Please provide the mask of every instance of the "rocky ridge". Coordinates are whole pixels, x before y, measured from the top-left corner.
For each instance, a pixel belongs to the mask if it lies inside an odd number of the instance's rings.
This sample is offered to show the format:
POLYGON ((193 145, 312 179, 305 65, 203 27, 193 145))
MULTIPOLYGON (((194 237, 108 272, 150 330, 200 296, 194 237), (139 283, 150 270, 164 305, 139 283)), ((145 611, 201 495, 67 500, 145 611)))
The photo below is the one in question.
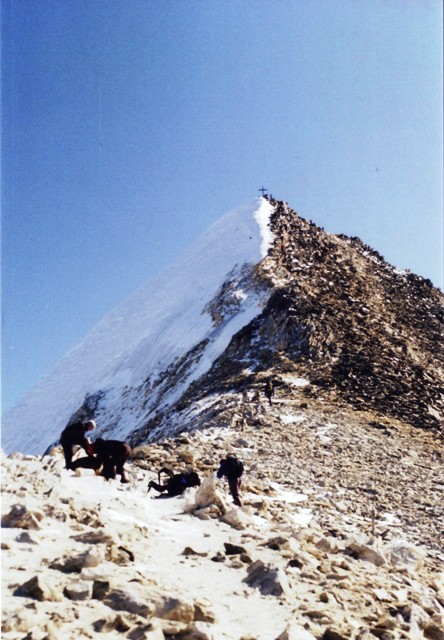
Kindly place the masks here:
POLYGON ((396 421, 375 422, 371 413, 317 408, 320 402, 306 394, 307 386, 302 379, 286 380, 296 386, 303 402, 293 402, 277 391, 272 404, 237 394, 223 395, 218 402, 225 407, 225 425, 198 430, 135 449, 129 467, 130 485, 108 483, 85 470, 77 476, 64 470, 59 448, 42 458, 13 454, 2 459, 4 500, 2 505, 3 605, 2 637, 6 640, 38 640, 100 638, 211 640, 391 640, 444 639, 444 551, 442 547, 443 501, 442 451, 432 431, 419 430, 396 421), (183 498, 157 500, 146 495, 146 486, 162 465, 176 470, 196 469, 204 481, 198 490, 188 490, 183 498), (243 508, 232 508, 225 486, 213 478, 220 456, 232 451, 244 461, 243 508))
MULTIPOLYGON (((284 381, 289 376, 307 378, 311 385, 311 396, 319 398, 323 406, 373 411, 376 420, 394 419, 419 428, 432 429, 442 435, 444 364, 443 294, 427 280, 413 274, 394 269, 378 253, 357 239, 327 233, 312 222, 303 219, 285 203, 271 199, 274 211, 269 222, 275 239, 267 257, 258 264, 253 274, 243 273, 228 279, 210 306, 215 327, 229 318, 246 283, 263 291, 268 287, 262 313, 236 333, 222 355, 214 362, 209 372, 191 384, 173 405, 160 409, 130 435, 132 443, 152 442, 164 435, 177 433, 213 421, 218 412, 217 399, 219 392, 261 391, 265 378, 274 379, 289 399, 299 397, 298 390, 284 381)), ((192 353, 173 365, 167 377, 176 383, 183 367, 187 367, 196 354, 192 353)), ((84 404, 82 411, 86 414, 91 408, 84 404)))

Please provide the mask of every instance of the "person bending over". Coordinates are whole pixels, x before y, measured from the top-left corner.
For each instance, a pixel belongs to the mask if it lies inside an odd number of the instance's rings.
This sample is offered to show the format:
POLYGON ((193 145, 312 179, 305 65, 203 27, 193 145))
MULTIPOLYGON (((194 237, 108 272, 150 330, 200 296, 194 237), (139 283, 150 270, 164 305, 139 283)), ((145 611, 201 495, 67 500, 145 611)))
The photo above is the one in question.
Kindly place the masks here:
POLYGON ((217 478, 227 477, 226 478, 228 482, 229 490, 234 502, 237 506, 242 506, 239 494, 239 492, 241 485, 241 478, 244 470, 243 463, 234 456, 229 455, 220 461, 220 466, 217 472, 217 478))
POLYGON ((60 438, 60 443, 63 449, 66 469, 72 469, 73 446, 77 445, 81 446, 89 456, 93 453, 90 439, 86 437, 86 433, 94 429, 96 425, 93 419, 83 422, 76 422, 68 425, 63 431, 60 438))

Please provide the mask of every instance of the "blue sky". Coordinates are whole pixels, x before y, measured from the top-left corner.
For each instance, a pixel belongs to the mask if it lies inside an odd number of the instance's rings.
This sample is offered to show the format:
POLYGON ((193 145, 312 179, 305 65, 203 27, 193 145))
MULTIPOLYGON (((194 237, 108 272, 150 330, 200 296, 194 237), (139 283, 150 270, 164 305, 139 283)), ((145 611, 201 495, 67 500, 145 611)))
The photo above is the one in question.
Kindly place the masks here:
POLYGON ((82 0, 2 0, 2 397, 5 410, 51 369, 52 365, 109 311, 170 262, 218 217, 257 196, 261 185, 328 231, 358 236, 397 267, 408 268, 442 286, 442 12, 440 0, 82 0))

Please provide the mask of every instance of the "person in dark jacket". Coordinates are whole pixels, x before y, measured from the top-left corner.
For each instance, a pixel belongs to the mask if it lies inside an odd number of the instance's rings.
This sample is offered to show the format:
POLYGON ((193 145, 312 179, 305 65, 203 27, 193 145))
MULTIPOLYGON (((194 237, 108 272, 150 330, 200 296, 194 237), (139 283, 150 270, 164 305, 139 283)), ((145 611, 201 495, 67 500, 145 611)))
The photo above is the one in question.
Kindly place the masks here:
POLYGON ((115 440, 104 440, 99 438, 92 444, 93 453, 98 464, 103 466, 102 474, 107 480, 114 479, 117 475, 121 475, 121 483, 125 483, 129 482, 124 470, 124 465, 131 453, 131 448, 127 443, 115 440))
POLYGON ((272 400, 271 399, 274 394, 274 383, 270 380, 269 379, 266 383, 264 390, 264 393, 268 400, 270 405, 272 404, 272 400))
POLYGON ((181 495, 187 488, 200 486, 201 482, 197 473, 191 470, 183 473, 174 474, 172 471, 164 467, 158 472, 158 482, 150 481, 148 487, 148 493, 153 488, 160 493, 167 492, 169 497, 175 497, 181 495), (168 475, 168 479, 165 483, 161 483, 161 473, 168 475))
POLYGON ((220 466, 217 472, 217 478, 227 477, 226 478, 228 482, 229 490, 234 502, 237 506, 242 506, 240 499, 239 492, 241 485, 241 477, 244 470, 243 463, 234 456, 229 455, 220 461, 220 466))
POLYGON ((65 465, 66 469, 72 469, 73 446, 78 445, 82 447, 88 455, 92 455, 92 447, 90 439, 86 437, 86 433, 94 429, 96 425, 92 419, 85 422, 76 422, 68 425, 63 431, 60 438, 60 443, 63 449, 65 460, 65 465))

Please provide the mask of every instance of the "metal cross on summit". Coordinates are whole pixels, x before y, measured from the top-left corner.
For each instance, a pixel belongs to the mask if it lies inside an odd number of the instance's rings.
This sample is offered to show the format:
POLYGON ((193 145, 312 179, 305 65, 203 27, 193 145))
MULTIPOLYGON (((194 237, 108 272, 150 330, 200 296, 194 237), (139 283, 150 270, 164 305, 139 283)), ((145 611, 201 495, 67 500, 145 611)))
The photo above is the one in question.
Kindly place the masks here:
POLYGON ((257 190, 260 191, 263 197, 267 191, 267 189, 262 186, 260 189, 257 190))

